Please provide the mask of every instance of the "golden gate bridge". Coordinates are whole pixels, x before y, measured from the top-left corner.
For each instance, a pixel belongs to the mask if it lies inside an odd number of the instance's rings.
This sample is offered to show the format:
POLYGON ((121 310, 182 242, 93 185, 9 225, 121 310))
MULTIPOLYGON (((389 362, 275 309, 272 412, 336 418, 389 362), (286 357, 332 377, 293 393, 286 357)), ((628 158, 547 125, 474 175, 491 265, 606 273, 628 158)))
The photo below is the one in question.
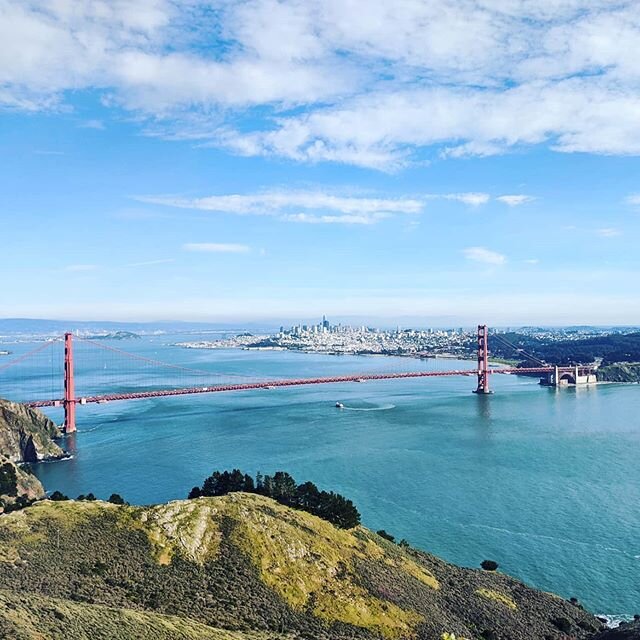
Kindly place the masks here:
MULTIPOLYGON (((342 375, 246 380, 247 376, 232 375, 233 380, 222 383, 214 379, 221 376, 213 372, 161 361, 84 338, 74 337, 72 333, 65 333, 62 339, 49 340, 28 352, 0 366, 0 383, 4 382, 1 374, 28 362, 56 344, 62 343, 64 347, 62 371, 56 370, 54 361, 50 358, 52 378, 62 378, 62 387, 58 390, 52 384, 50 397, 33 399, 14 398, 27 406, 36 408, 51 407, 62 407, 64 411, 64 429, 66 433, 76 432, 76 407, 88 404, 139 399, 239 391, 370 381, 417 378, 436 378, 460 376, 472 376, 478 378, 474 393, 482 395, 491 394, 490 377, 495 374, 539 374, 547 377, 553 385, 563 382, 576 383, 581 376, 590 377, 592 367, 565 367, 551 366, 496 335, 492 335, 538 365, 533 367, 495 367, 489 365, 489 331, 487 325, 479 325, 477 332, 477 366, 473 369, 461 369, 438 371, 390 371, 375 373, 367 372, 342 375), (135 362, 164 372, 171 371, 189 379, 189 384, 167 384, 167 380, 156 380, 154 386, 161 384, 164 388, 114 391, 109 393, 91 392, 79 396, 76 391, 76 382, 78 361, 74 352, 75 343, 120 357, 120 363, 108 370, 105 362, 105 373, 115 371, 116 378, 122 367, 122 361, 135 362)), ((20 390, 16 389, 15 394, 19 396, 20 390)))

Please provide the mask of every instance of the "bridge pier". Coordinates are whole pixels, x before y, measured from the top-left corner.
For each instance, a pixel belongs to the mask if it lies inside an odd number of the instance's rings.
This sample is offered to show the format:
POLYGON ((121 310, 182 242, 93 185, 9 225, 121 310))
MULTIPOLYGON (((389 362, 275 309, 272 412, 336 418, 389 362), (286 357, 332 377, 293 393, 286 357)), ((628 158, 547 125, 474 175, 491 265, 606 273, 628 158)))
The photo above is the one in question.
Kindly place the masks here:
POLYGON ((477 338, 477 357, 478 361, 477 378, 477 387, 473 392, 481 395, 487 395, 492 393, 489 387, 488 347, 488 325, 478 325, 477 338))
POLYGON ((597 383, 597 378, 592 367, 577 366, 562 368, 556 365, 553 371, 548 377, 544 384, 547 386, 561 387, 566 386, 579 386, 589 384, 597 383))
POLYGON ((64 397, 63 401, 64 411, 64 429, 65 433, 72 433, 76 431, 76 406, 77 400, 75 396, 74 369, 72 333, 68 332, 64 337, 64 397))

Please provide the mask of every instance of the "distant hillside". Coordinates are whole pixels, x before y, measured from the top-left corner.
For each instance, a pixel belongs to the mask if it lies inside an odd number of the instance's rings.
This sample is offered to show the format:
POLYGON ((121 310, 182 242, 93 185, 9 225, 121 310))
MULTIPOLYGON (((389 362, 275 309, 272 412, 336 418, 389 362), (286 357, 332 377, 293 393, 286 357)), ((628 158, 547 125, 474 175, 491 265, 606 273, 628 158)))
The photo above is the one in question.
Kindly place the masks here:
POLYGON ((156 331, 173 332, 230 331, 237 331, 244 328, 254 330, 259 332, 276 330, 276 325, 269 323, 245 322, 230 323, 202 322, 130 322, 108 321, 59 320, 51 319, 10 318, 0 318, 0 335, 59 335, 67 331, 77 331, 96 333, 112 333, 118 331, 128 331, 138 333, 151 333, 156 331))
MULTIPOLYGON (((603 365, 621 362, 640 362, 640 332, 603 334, 598 336, 578 339, 554 340, 546 338, 533 337, 525 334, 510 332, 499 335, 515 346, 546 362, 561 365, 590 364, 600 358, 603 365)), ((490 337, 490 350, 492 357, 511 358, 517 357, 513 349, 490 337)), ((520 356, 523 364, 530 362, 525 356, 520 356)))
POLYGON ((598 368, 597 373, 597 377, 599 381, 614 382, 640 382, 640 363, 617 363, 603 366, 598 368))
POLYGON ((234 493, 223 497, 194 499, 149 507, 118 506, 102 502, 40 502, 26 509, 0 517, 0 591, 8 607, 0 616, 0 623, 15 634, 1 637, 41 638, 45 629, 51 638, 227 638, 218 629, 243 631, 241 638, 386 639, 441 640, 445 632, 473 640, 586 640, 599 630, 601 623, 582 609, 558 597, 531 589, 518 581, 498 573, 459 568, 427 554, 397 545, 361 527, 345 531, 305 512, 294 510, 257 494, 234 493), (109 636, 109 624, 121 632, 109 636), (183 626, 171 636, 170 625, 183 626), (96 622, 96 635, 86 632, 96 622), (109 613, 92 605, 114 608, 109 613))

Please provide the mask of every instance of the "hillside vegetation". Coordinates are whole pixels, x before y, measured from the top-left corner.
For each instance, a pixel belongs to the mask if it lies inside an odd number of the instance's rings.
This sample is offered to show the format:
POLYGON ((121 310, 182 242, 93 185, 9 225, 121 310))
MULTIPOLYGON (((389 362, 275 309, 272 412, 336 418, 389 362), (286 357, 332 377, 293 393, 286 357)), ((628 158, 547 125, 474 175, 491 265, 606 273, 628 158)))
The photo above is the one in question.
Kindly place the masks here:
POLYGON ((599 381, 614 382, 640 382, 640 363, 618 363, 599 367, 597 371, 597 377, 599 381))
POLYGON ((114 608, 25 593, 19 593, 0 590, 0 639, 30 640, 46 638, 90 638, 94 640, 123 640, 149 638, 156 640, 285 640, 289 636, 264 632, 237 632, 213 628, 192 620, 149 612, 114 608))
MULTIPOLYGON (((557 340, 550 340, 513 332, 500 334, 509 342, 546 362, 561 365, 590 364, 599 359, 603 366, 622 362, 627 363, 640 362, 640 332, 630 333, 613 333, 579 339, 557 340)), ((492 357, 505 358, 515 358, 514 350, 494 339, 490 341, 490 349, 492 357)), ((523 365, 532 362, 522 355, 521 360, 523 365)))
POLYGON ((13 634, 0 637, 41 638, 33 629, 47 630, 47 638, 121 637, 126 638, 292 638, 393 640, 408 638, 441 640, 444 633, 475 640, 587 640, 601 627, 595 618, 561 598, 534 590, 500 573, 458 568, 429 555, 393 543, 363 528, 341 529, 309 513, 292 509, 258 494, 234 493, 221 497, 204 497, 149 507, 137 507, 100 502, 42 501, 28 508, 0 517, 0 589, 7 607, 0 619, 13 634), (98 625, 95 636, 85 633, 98 618, 122 631, 118 637, 98 625), (222 635, 220 629, 242 632, 240 636, 222 635), (111 608, 105 618, 103 606, 111 608))

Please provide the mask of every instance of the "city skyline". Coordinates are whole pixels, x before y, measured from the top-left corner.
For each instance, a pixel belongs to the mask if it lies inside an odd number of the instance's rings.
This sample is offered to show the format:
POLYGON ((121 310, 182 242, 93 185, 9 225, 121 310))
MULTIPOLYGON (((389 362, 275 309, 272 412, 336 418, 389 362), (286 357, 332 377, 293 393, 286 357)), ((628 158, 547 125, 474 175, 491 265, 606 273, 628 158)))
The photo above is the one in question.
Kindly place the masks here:
POLYGON ((546 0, 528 8, 513 0, 406 2, 399 12, 384 4, 254 0, 218 5, 196 0, 185 3, 145 0, 138 3, 68 2, 1 2, 3 53, 0 57, 1 186, 3 302, 0 316, 129 321, 279 322, 309 317, 358 318, 378 324, 462 325, 631 325, 640 317, 638 238, 640 234, 640 189, 637 167, 640 144, 638 63, 629 52, 640 35, 640 9, 633 3, 546 0))

